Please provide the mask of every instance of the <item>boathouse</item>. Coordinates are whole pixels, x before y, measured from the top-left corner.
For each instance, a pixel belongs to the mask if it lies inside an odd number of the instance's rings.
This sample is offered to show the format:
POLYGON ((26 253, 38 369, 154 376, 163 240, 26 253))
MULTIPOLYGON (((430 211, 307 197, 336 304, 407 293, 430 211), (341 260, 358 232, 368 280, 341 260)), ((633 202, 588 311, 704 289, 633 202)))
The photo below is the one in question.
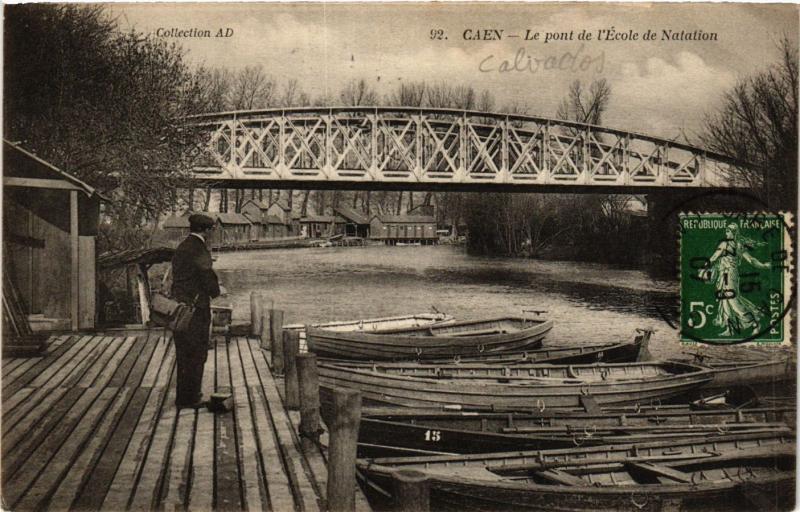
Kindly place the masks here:
POLYGON ((216 228, 212 233, 211 240, 212 246, 217 247, 225 247, 243 245, 250 241, 251 223, 245 216, 240 213, 233 213, 225 212, 213 214, 216 228))
POLYGON ((368 238, 369 234, 370 224, 369 217, 365 214, 350 208, 340 206, 333 209, 336 213, 346 221, 344 232, 345 236, 368 238))
POLYGON ((344 233, 346 223, 345 219, 337 215, 308 215, 300 219, 301 230, 305 232, 307 237, 316 238, 328 237, 344 233))
POLYGON ((383 241, 384 243, 393 245, 399 243, 417 243, 425 245, 437 243, 436 223, 434 216, 416 215, 374 215, 370 222, 370 238, 383 241))
POLYGON ((269 206, 266 212, 267 215, 272 215, 280 219, 282 223, 286 225, 290 225, 292 220, 292 210, 284 200, 280 199, 269 206))
POLYGON ((183 214, 179 215, 172 215, 163 220, 161 234, 158 241, 164 245, 177 246, 189 233, 189 223, 187 214, 183 214))
POLYGON ((74 331, 95 328, 97 307, 96 245, 102 196, 92 187, 15 144, 3 140, 3 147, 3 254, 4 290, 4 306, 20 306, 19 311, 26 316, 30 326, 37 330, 70 329, 74 331))
POLYGON ((251 235, 251 240, 258 240, 268 238, 267 230, 267 221, 269 206, 266 202, 253 199, 249 199, 241 206, 241 213, 248 218, 253 225, 251 235))

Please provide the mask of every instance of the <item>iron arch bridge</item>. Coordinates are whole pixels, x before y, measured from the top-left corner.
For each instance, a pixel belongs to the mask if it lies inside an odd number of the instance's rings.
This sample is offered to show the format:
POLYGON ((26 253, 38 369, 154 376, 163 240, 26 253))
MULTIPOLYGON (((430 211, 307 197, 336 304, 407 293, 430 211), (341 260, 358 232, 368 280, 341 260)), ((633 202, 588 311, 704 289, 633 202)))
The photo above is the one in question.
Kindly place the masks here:
POLYGON ((380 107, 319 107, 218 113, 190 117, 189 124, 202 131, 207 144, 197 150, 193 176, 214 186, 233 188, 304 188, 469 190, 498 188, 530 191, 545 188, 579 192, 644 192, 656 188, 736 188, 728 176, 735 163, 727 157, 674 141, 598 126, 530 116, 447 109, 380 107))

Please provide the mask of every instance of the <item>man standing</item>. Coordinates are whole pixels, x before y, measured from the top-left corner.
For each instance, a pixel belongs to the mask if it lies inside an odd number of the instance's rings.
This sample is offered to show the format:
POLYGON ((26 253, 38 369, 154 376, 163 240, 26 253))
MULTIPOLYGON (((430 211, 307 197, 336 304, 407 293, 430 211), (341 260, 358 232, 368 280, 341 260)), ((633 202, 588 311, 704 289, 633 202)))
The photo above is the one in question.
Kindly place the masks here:
POLYGON ((177 368, 176 405, 179 408, 198 408, 205 405, 201 391, 202 374, 207 356, 211 315, 210 308, 210 300, 220 295, 218 279, 212 268, 211 255, 206 245, 206 238, 214 227, 214 221, 208 215, 194 214, 189 217, 190 234, 177 248, 172 260, 172 270, 173 280, 171 293, 174 299, 187 304, 195 304, 195 310, 187 331, 173 333, 176 352, 177 368))

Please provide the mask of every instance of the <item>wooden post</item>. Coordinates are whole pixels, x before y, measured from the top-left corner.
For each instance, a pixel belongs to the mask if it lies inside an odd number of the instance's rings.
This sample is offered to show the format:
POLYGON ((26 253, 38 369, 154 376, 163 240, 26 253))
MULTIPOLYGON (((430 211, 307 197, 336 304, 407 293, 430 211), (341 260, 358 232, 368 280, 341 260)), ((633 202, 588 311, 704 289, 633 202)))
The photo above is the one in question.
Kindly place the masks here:
POLYGON ((271 352, 273 372, 275 373, 282 374, 284 370, 283 345, 283 310, 270 310, 271 352))
POLYGON ((300 422, 299 429, 302 451, 307 452, 316 447, 319 441, 320 431, 320 403, 316 355, 312 353, 301 353, 296 356, 297 376, 299 391, 300 422))
POLYGON ((262 303, 262 314, 260 328, 261 326, 260 335, 260 349, 271 349, 271 335, 272 337, 271 328, 271 318, 270 316, 271 310, 263 307, 263 300, 262 303))
POLYGON ((355 496, 356 486, 355 467, 357 451, 357 443, 361 412, 361 393, 356 390, 341 388, 333 388, 333 414, 330 430, 327 493, 327 500, 328 510, 332 512, 352 512, 355 508, 355 496))
POLYGON ((79 212, 78 191, 70 190, 70 231, 71 265, 71 290, 70 307, 71 329, 76 332, 79 328, 79 291, 80 287, 79 276, 79 212))
POLYGON ((298 378, 296 362, 296 358, 299 352, 299 332, 288 330, 283 332, 283 350, 285 374, 285 405, 288 410, 299 410, 299 399, 298 378))
POLYGON ((251 291, 250 298, 251 328, 251 334, 254 336, 260 335, 262 330, 263 308, 263 298, 260 292, 255 291, 251 291))
POLYGON ((394 510, 397 512, 430 512, 430 495, 428 478, 426 474, 419 471, 407 469, 394 471, 393 479, 394 510))

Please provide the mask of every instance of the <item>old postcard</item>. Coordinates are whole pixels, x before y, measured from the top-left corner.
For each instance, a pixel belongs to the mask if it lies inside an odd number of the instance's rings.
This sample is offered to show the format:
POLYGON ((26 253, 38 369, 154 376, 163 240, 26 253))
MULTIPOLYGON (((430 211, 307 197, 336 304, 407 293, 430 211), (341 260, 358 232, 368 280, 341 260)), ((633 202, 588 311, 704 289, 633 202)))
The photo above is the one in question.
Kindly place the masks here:
POLYGON ((797 5, 726 3, 280 3, 34 3, 5 5, 3 25, 3 163, 2 506, 8 510, 606 510, 790 510, 795 506, 799 15, 797 5))

